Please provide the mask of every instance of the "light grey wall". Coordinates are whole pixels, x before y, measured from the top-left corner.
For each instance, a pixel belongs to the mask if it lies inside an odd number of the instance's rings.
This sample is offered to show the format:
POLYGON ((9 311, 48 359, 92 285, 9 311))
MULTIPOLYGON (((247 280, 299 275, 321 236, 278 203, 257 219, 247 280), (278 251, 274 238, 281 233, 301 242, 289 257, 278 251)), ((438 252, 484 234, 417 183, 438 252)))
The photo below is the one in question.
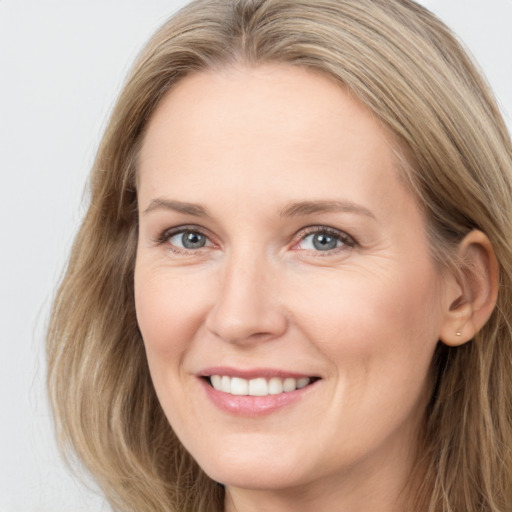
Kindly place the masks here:
MULTIPOLYGON (((130 64, 144 41, 169 15, 185 2, 180 0, 90 0, 86 2, 55 0, 0 0, 0 273, 0 512, 95 512, 108 510, 103 499, 72 477, 60 461, 53 438, 52 427, 44 391, 43 337, 51 298, 65 262, 76 227, 83 212, 82 191, 106 118, 130 64)), ((462 37, 481 64, 496 92, 508 123, 512 124, 512 0, 423 0, 424 4, 434 10, 462 37)))

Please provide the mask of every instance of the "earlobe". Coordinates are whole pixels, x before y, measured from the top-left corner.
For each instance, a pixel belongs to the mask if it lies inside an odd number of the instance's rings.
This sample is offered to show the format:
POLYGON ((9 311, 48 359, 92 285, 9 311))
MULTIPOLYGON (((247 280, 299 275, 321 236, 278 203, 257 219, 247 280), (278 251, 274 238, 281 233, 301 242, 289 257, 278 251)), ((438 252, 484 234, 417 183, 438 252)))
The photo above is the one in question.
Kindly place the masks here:
POLYGON ((492 246, 487 236, 482 231, 472 230, 460 243, 458 253, 458 259, 461 263, 460 272, 455 276, 451 275, 451 282, 447 285, 446 309, 440 335, 441 341, 450 346, 458 346, 470 341, 489 319, 496 304, 499 282, 499 273, 497 260, 492 246))

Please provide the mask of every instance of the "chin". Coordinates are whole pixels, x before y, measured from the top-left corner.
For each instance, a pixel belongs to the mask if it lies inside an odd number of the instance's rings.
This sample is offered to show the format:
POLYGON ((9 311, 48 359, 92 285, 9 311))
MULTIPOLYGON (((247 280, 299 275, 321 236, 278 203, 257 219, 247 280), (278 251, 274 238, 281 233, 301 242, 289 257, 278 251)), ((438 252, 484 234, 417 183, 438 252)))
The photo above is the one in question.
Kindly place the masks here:
POLYGON ((201 461, 199 463, 203 470, 211 479, 228 487, 232 487, 255 490, 274 490, 290 488, 306 484, 307 479, 304 474, 303 467, 296 464, 289 465, 278 456, 272 457, 273 461, 266 458, 264 460, 256 456, 249 459, 246 453, 244 458, 235 460, 225 456, 220 460, 201 461))
POLYGON ((211 479, 222 484, 227 487, 244 489, 257 491, 268 490, 280 490, 292 488, 303 485, 302 479, 298 478, 294 475, 280 469, 274 471, 267 468, 258 470, 250 470, 246 468, 235 470, 227 468, 210 473, 205 472, 211 479))

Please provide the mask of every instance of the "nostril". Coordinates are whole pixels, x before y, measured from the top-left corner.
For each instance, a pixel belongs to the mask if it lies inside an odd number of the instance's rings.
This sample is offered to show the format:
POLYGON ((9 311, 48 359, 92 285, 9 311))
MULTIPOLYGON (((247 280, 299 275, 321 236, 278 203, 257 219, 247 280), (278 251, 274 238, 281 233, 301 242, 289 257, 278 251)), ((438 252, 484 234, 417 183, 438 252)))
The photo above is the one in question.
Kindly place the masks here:
POLYGON ((251 344, 268 341, 278 338, 286 332, 288 323, 286 317, 278 311, 256 312, 252 316, 236 315, 232 312, 228 312, 220 310, 213 313, 207 320, 206 326, 211 333, 216 337, 228 342, 236 344, 242 344, 247 343, 251 344))

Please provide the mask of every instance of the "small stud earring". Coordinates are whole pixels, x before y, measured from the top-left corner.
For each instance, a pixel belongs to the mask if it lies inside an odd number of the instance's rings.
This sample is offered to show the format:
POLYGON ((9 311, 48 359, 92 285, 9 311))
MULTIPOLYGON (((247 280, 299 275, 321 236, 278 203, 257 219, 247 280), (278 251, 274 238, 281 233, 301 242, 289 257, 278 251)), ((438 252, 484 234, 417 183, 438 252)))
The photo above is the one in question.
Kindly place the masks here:
POLYGON ((456 332, 456 336, 461 336, 462 332, 461 334, 461 330, 459 330, 456 332))

